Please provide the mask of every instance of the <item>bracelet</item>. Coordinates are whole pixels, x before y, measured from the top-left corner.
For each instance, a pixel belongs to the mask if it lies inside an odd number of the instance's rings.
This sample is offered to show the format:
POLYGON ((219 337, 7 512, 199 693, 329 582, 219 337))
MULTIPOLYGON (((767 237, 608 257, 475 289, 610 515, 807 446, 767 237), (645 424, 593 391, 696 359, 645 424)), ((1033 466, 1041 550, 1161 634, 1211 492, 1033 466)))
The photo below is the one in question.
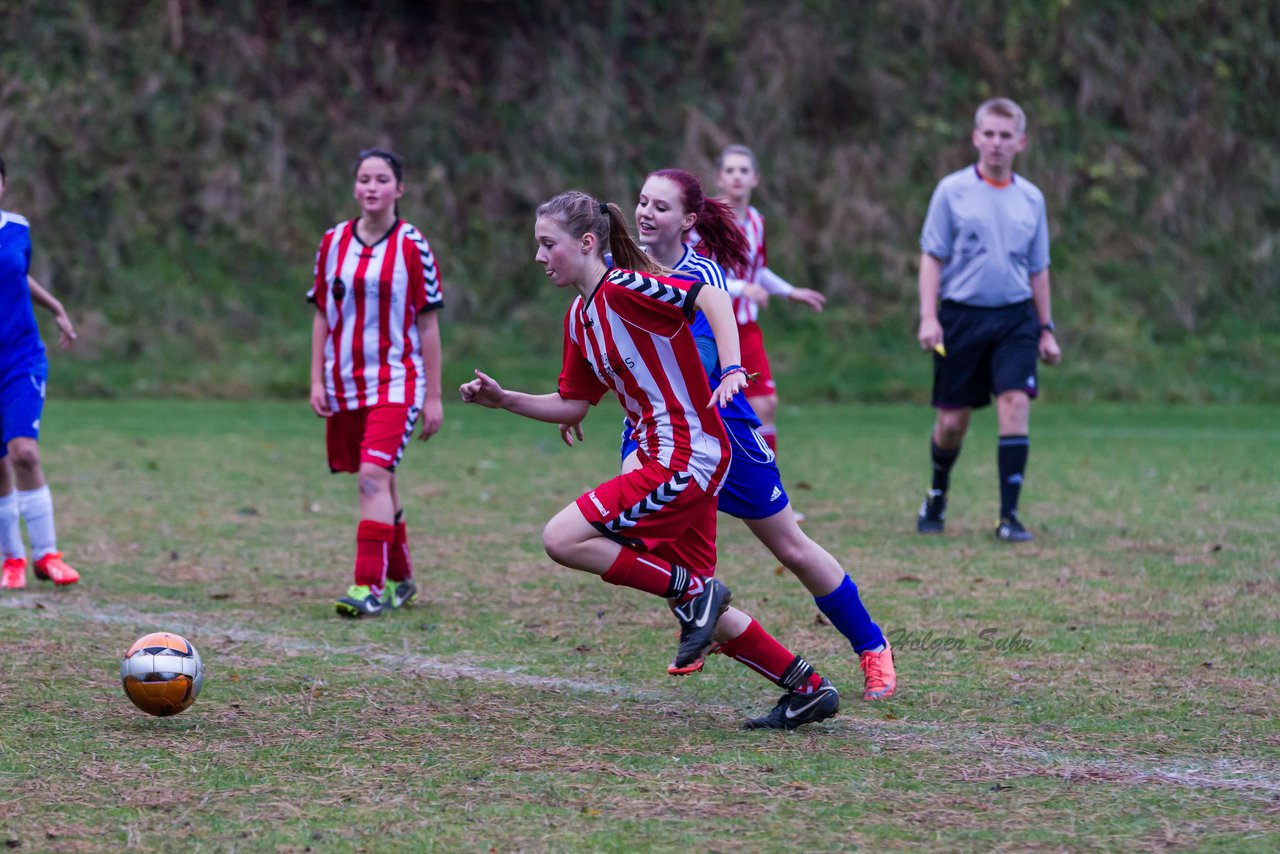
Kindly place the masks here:
POLYGON ((721 382, 730 375, 736 373, 741 373, 745 375, 749 372, 741 365, 731 365, 721 370, 721 382))

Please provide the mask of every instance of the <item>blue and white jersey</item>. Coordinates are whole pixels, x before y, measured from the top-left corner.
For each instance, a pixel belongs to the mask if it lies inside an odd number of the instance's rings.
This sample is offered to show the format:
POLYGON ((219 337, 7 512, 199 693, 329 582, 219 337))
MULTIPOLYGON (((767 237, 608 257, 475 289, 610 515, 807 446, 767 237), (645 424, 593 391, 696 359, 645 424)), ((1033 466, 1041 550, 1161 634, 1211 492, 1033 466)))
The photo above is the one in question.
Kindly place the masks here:
POLYGON ((32 251, 29 223, 23 216, 0 210, 0 381, 19 373, 41 373, 47 370, 47 360, 36 322, 27 279, 32 251))
POLYGON ((997 307, 1023 302, 1032 298, 1030 277, 1049 267, 1049 240, 1044 197, 1039 189, 1016 173, 1008 185, 996 187, 983 179, 975 165, 945 176, 938 184, 931 199, 920 241, 921 250, 944 262, 941 274, 940 298, 972 306, 997 307))

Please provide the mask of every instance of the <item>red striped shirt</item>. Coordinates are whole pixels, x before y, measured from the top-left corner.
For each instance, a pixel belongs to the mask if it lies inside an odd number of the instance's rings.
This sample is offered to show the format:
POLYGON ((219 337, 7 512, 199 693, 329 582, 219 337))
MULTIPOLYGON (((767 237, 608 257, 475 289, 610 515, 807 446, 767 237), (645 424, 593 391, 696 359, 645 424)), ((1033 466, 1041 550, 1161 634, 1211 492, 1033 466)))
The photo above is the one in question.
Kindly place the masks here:
POLYGON ((399 220, 381 240, 366 247, 355 234, 356 220, 338 224, 323 236, 317 253, 312 286, 306 295, 327 318, 329 331, 324 353, 324 375, 331 406, 343 411, 387 403, 421 406, 425 395, 424 367, 416 320, 419 314, 443 307, 443 290, 436 263, 426 238, 414 226, 399 220))
POLYGON ((588 299, 576 298, 566 314, 563 362, 558 391, 565 399, 584 399, 596 404, 608 390, 614 392, 634 425, 641 460, 657 460, 672 471, 688 471, 706 492, 717 493, 731 455, 719 413, 711 404, 710 391, 688 321, 701 282, 656 277, 622 269, 611 270, 588 299))
MULTIPOLYGON (((746 237, 749 245, 748 264, 741 278, 749 283, 758 284, 760 271, 767 266, 767 255, 765 237, 765 225, 763 216, 752 206, 748 206, 746 218, 738 221, 738 226, 746 237)), ((744 296, 734 297, 734 310, 739 326, 756 321, 759 313, 758 305, 744 296)))

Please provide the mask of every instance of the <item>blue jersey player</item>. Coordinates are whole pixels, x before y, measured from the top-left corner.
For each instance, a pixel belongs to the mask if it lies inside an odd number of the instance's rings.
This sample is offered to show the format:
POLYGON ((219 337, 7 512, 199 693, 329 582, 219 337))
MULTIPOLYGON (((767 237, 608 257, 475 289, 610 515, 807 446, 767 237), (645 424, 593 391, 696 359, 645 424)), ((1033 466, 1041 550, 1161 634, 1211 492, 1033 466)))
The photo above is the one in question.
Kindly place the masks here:
POLYGON ((943 532, 949 480, 974 408, 986 406, 995 396, 998 422, 998 466, 1000 486, 1000 514, 994 535, 1003 542, 1025 542, 1034 539, 1018 517, 1017 506, 1029 452, 1029 401, 1037 395, 1037 358, 1052 366, 1061 356, 1052 319, 1049 272, 1049 241, 1044 198, 1038 188, 1013 171, 1013 159, 1027 146, 1024 111, 1010 99, 998 98, 984 102, 976 111, 972 142, 978 152, 978 163, 944 177, 934 191, 922 231, 919 280, 920 316, 918 340, 923 350, 935 352, 932 402, 937 412, 931 438, 932 484, 917 516, 917 531, 928 534, 943 532))
MULTIPOLYGON (((47 360, 34 315, 33 297, 56 314, 66 346, 75 335, 59 302, 28 277, 32 247, 28 221, 20 215, 0 210, 0 440, 0 549, 4 557, 0 588, 15 589, 25 587, 27 562, 19 521, 26 521, 37 577, 60 586, 76 583, 80 575, 64 562, 57 548, 52 500, 41 465, 38 440, 47 374, 47 360)), ((0 197, 3 193, 8 176, 0 159, 0 197)))
MULTIPOLYGON (((718 498, 718 510, 742 520, 751 531, 804 585, 825 617, 850 641, 864 672, 864 700, 889 699, 896 691, 896 675, 890 645, 861 602, 857 588, 835 558, 801 530, 782 483, 774 454, 758 431, 761 422, 741 392, 720 412, 732 447, 731 465, 718 498)), ((697 178, 684 170, 667 169, 648 175, 636 206, 636 223, 641 242, 658 263, 711 285, 725 289, 725 272, 717 262, 695 253, 685 240, 696 224, 701 246, 734 269, 746 261, 744 247, 727 232, 741 238, 731 211, 718 201, 704 199, 697 178)), ((715 340, 705 319, 699 315, 691 326, 713 388, 718 384, 722 368, 717 362, 715 340)), ((625 432, 622 452, 624 469, 635 464, 635 444, 625 432)), ((572 443, 572 435, 565 433, 566 442, 572 443)))

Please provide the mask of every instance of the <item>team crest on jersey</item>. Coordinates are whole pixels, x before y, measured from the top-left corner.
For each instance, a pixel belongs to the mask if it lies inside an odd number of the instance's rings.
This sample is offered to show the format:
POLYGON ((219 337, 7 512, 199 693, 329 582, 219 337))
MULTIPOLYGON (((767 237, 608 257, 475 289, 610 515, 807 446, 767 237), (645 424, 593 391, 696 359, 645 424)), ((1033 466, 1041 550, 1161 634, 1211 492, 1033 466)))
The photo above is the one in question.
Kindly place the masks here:
POLYGON ((346 293, 346 287, 340 278, 336 278, 332 286, 332 294, 335 301, 341 301, 344 297, 346 293))

